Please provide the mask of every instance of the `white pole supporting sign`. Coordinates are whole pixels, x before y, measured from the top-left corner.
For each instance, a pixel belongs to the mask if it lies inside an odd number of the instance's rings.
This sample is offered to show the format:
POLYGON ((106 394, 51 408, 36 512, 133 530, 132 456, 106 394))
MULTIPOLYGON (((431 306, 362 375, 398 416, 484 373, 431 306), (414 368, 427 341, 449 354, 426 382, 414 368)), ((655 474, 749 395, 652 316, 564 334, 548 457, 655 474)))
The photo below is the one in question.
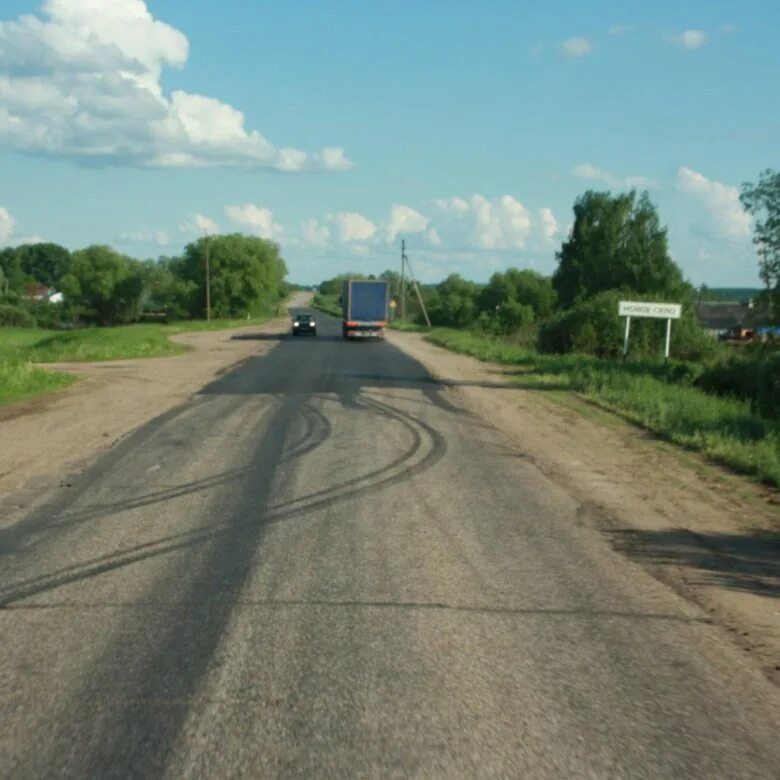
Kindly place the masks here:
POLYGON ((673 319, 681 319, 682 304, 626 301, 619 301, 619 316, 626 316, 626 324, 624 342, 624 359, 628 354, 631 317, 663 319, 667 320, 665 344, 665 358, 669 357, 671 333, 671 323, 673 319))

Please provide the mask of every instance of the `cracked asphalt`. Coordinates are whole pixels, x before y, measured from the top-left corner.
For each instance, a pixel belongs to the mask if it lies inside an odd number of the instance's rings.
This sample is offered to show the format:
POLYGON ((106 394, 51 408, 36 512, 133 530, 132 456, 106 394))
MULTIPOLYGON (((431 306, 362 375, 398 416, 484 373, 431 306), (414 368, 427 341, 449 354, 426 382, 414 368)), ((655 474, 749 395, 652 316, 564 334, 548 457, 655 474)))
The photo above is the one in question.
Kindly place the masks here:
POLYGON ((0 774, 4 777, 485 777, 778 778, 780 757, 778 694, 776 690, 707 617, 612 549, 583 518, 583 507, 541 473, 516 440, 460 407, 457 388, 443 388, 416 362, 388 343, 344 343, 336 321, 320 316, 318 338, 279 338, 275 349, 240 366, 203 389, 194 399, 143 426, 43 500, 37 509, 0 532, 0 774))

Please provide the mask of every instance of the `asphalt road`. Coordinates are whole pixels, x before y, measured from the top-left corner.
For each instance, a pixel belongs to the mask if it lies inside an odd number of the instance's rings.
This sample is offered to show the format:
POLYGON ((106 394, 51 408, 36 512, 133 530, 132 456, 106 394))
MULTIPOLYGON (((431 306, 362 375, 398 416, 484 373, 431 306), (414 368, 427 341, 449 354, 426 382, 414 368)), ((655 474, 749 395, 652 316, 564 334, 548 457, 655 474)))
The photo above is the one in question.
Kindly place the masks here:
POLYGON ((278 347, 209 385, 192 402, 154 420, 46 498, 46 505, 2 532, 0 572, 0 773, 4 777, 488 777, 777 778, 780 765, 776 691, 702 615, 611 549, 587 523, 581 507, 540 473, 517 442, 460 408, 457 389, 442 388, 416 363, 386 343, 342 343, 338 324, 321 316, 317 339, 281 339, 278 347))

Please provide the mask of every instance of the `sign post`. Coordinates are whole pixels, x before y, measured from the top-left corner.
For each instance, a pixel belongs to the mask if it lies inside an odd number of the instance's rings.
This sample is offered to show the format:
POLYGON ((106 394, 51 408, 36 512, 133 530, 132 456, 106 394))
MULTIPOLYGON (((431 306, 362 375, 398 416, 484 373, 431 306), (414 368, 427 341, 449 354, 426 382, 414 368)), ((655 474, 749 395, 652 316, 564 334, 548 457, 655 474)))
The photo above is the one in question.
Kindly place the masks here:
POLYGON ((624 360, 627 359, 628 350, 629 342, 630 329, 631 317, 626 315, 626 321, 624 343, 624 347, 623 354, 624 360))
POLYGON ((619 301, 619 316, 626 316, 626 324, 624 346, 624 360, 627 356, 628 351, 631 317, 667 319, 664 356, 668 359, 670 350, 671 328, 672 319, 681 319, 682 304, 667 303, 619 301))

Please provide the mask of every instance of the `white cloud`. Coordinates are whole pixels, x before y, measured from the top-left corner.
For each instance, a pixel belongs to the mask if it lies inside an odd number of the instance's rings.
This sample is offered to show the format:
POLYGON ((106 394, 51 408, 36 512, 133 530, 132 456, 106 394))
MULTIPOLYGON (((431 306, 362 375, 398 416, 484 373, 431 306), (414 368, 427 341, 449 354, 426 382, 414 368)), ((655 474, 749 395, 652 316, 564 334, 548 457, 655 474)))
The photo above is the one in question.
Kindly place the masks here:
POLYGON ((750 235, 752 222, 749 214, 743 209, 739 199, 739 189, 734 186, 710 179, 688 167, 682 166, 677 173, 677 186, 679 190, 700 200, 710 215, 715 232, 721 236, 729 238, 742 238, 750 235))
POLYGON ((184 67, 190 50, 186 35, 153 17, 143 0, 43 0, 41 16, 25 15, 14 21, 0 21, 0 144, 28 153, 86 162, 161 167, 228 166, 274 169, 288 173, 307 169, 346 170, 351 164, 339 147, 327 147, 311 155, 301 150, 274 146, 256 130, 246 129, 244 113, 214 98, 177 90, 166 96, 160 80, 165 67, 184 67))
POLYGON ((426 230, 424 238, 426 244, 433 247, 440 247, 444 244, 436 228, 435 227, 431 227, 426 230))
POLYGON ((593 48, 591 43, 588 39, 581 37, 572 37, 563 42, 561 49, 565 57, 570 58, 579 58, 584 57, 592 53, 593 48))
POLYGON ((319 162, 319 166, 325 170, 334 171, 344 171, 353 168, 353 163, 346 158, 344 150, 339 147, 327 147, 322 149, 319 153, 315 154, 315 159, 319 162))
POLYGON ((737 32, 738 28, 735 24, 725 24, 720 27, 722 32, 729 33, 737 32))
POLYGON ((335 224, 338 234, 338 240, 342 242, 367 241, 372 239, 376 233, 376 225, 361 214, 356 212, 340 212, 340 213, 328 215, 327 220, 335 224))
POLYGON ((273 214, 269 208, 247 203, 248 204, 227 206, 225 212, 231 221, 248 229, 253 233, 263 238, 272 239, 280 237, 282 230, 281 226, 273 221, 273 214))
POLYGON ((602 182, 613 188, 644 189, 650 190, 658 188, 658 182, 648 177, 632 175, 621 178, 606 170, 598 167, 589 163, 582 163, 575 166, 572 170, 572 175, 577 178, 602 182))
POLYGON ((701 30, 687 30, 678 35, 671 35, 666 38, 667 42, 675 44, 686 49, 697 49, 702 47, 708 42, 708 37, 706 33, 701 30))
POLYGON ((350 247, 350 252, 354 255, 361 257, 366 257, 369 253, 369 249, 366 245, 362 244, 356 244, 350 247))
POLYGON ((439 199, 434 202, 437 207, 444 210, 449 210, 457 213, 464 214, 469 211, 469 203, 461 197, 457 196, 449 199, 439 199))
POLYGON ((14 233, 16 225, 16 221, 14 218, 6 208, 0 206, 0 243, 4 243, 8 241, 14 233))
POLYGON ((541 232, 543 236, 549 240, 553 240, 559 231, 559 224, 552 211, 549 207, 543 207, 539 213, 539 219, 541 232))
POLYGON ((330 237, 330 231, 328 227, 320 223, 315 219, 310 219, 301 223, 301 232, 305 241, 311 245, 318 246, 323 246, 327 245, 330 237))
POLYGON ((201 235, 205 232, 214 235, 220 232, 218 224, 211 218, 200 213, 196 213, 189 216, 188 220, 179 226, 180 232, 190 235, 196 234, 201 235))
POLYGON ((385 230, 385 239, 388 243, 392 243, 401 234, 416 234, 423 233, 427 228, 430 222, 428 218, 409 206, 394 204, 392 207, 390 217, 385 230))
POLYGON ((160 230, 154 231, 142 230, 131 231, 123 233, 118 236, 118 243, 125 243, 155 244, 161 247, 170 245, 170 239, 167 233, 160 230))
POLYGON ((449 243, 486 249, 521 249, 525 247, 531 231, 531 221, 530 214, 524 205, 510 195, 489 199, 480 194, 474 194, 468 201, 460 197, 438 200, 434 202, 442 213, 442 225, 437 224, 437 228, 441 228, 449 243))
POLYGON ((618 24, 613 26, 608 30, 608 34, 614 36, 622 35, 630 31, 634 28, 634 24, 618 24))

